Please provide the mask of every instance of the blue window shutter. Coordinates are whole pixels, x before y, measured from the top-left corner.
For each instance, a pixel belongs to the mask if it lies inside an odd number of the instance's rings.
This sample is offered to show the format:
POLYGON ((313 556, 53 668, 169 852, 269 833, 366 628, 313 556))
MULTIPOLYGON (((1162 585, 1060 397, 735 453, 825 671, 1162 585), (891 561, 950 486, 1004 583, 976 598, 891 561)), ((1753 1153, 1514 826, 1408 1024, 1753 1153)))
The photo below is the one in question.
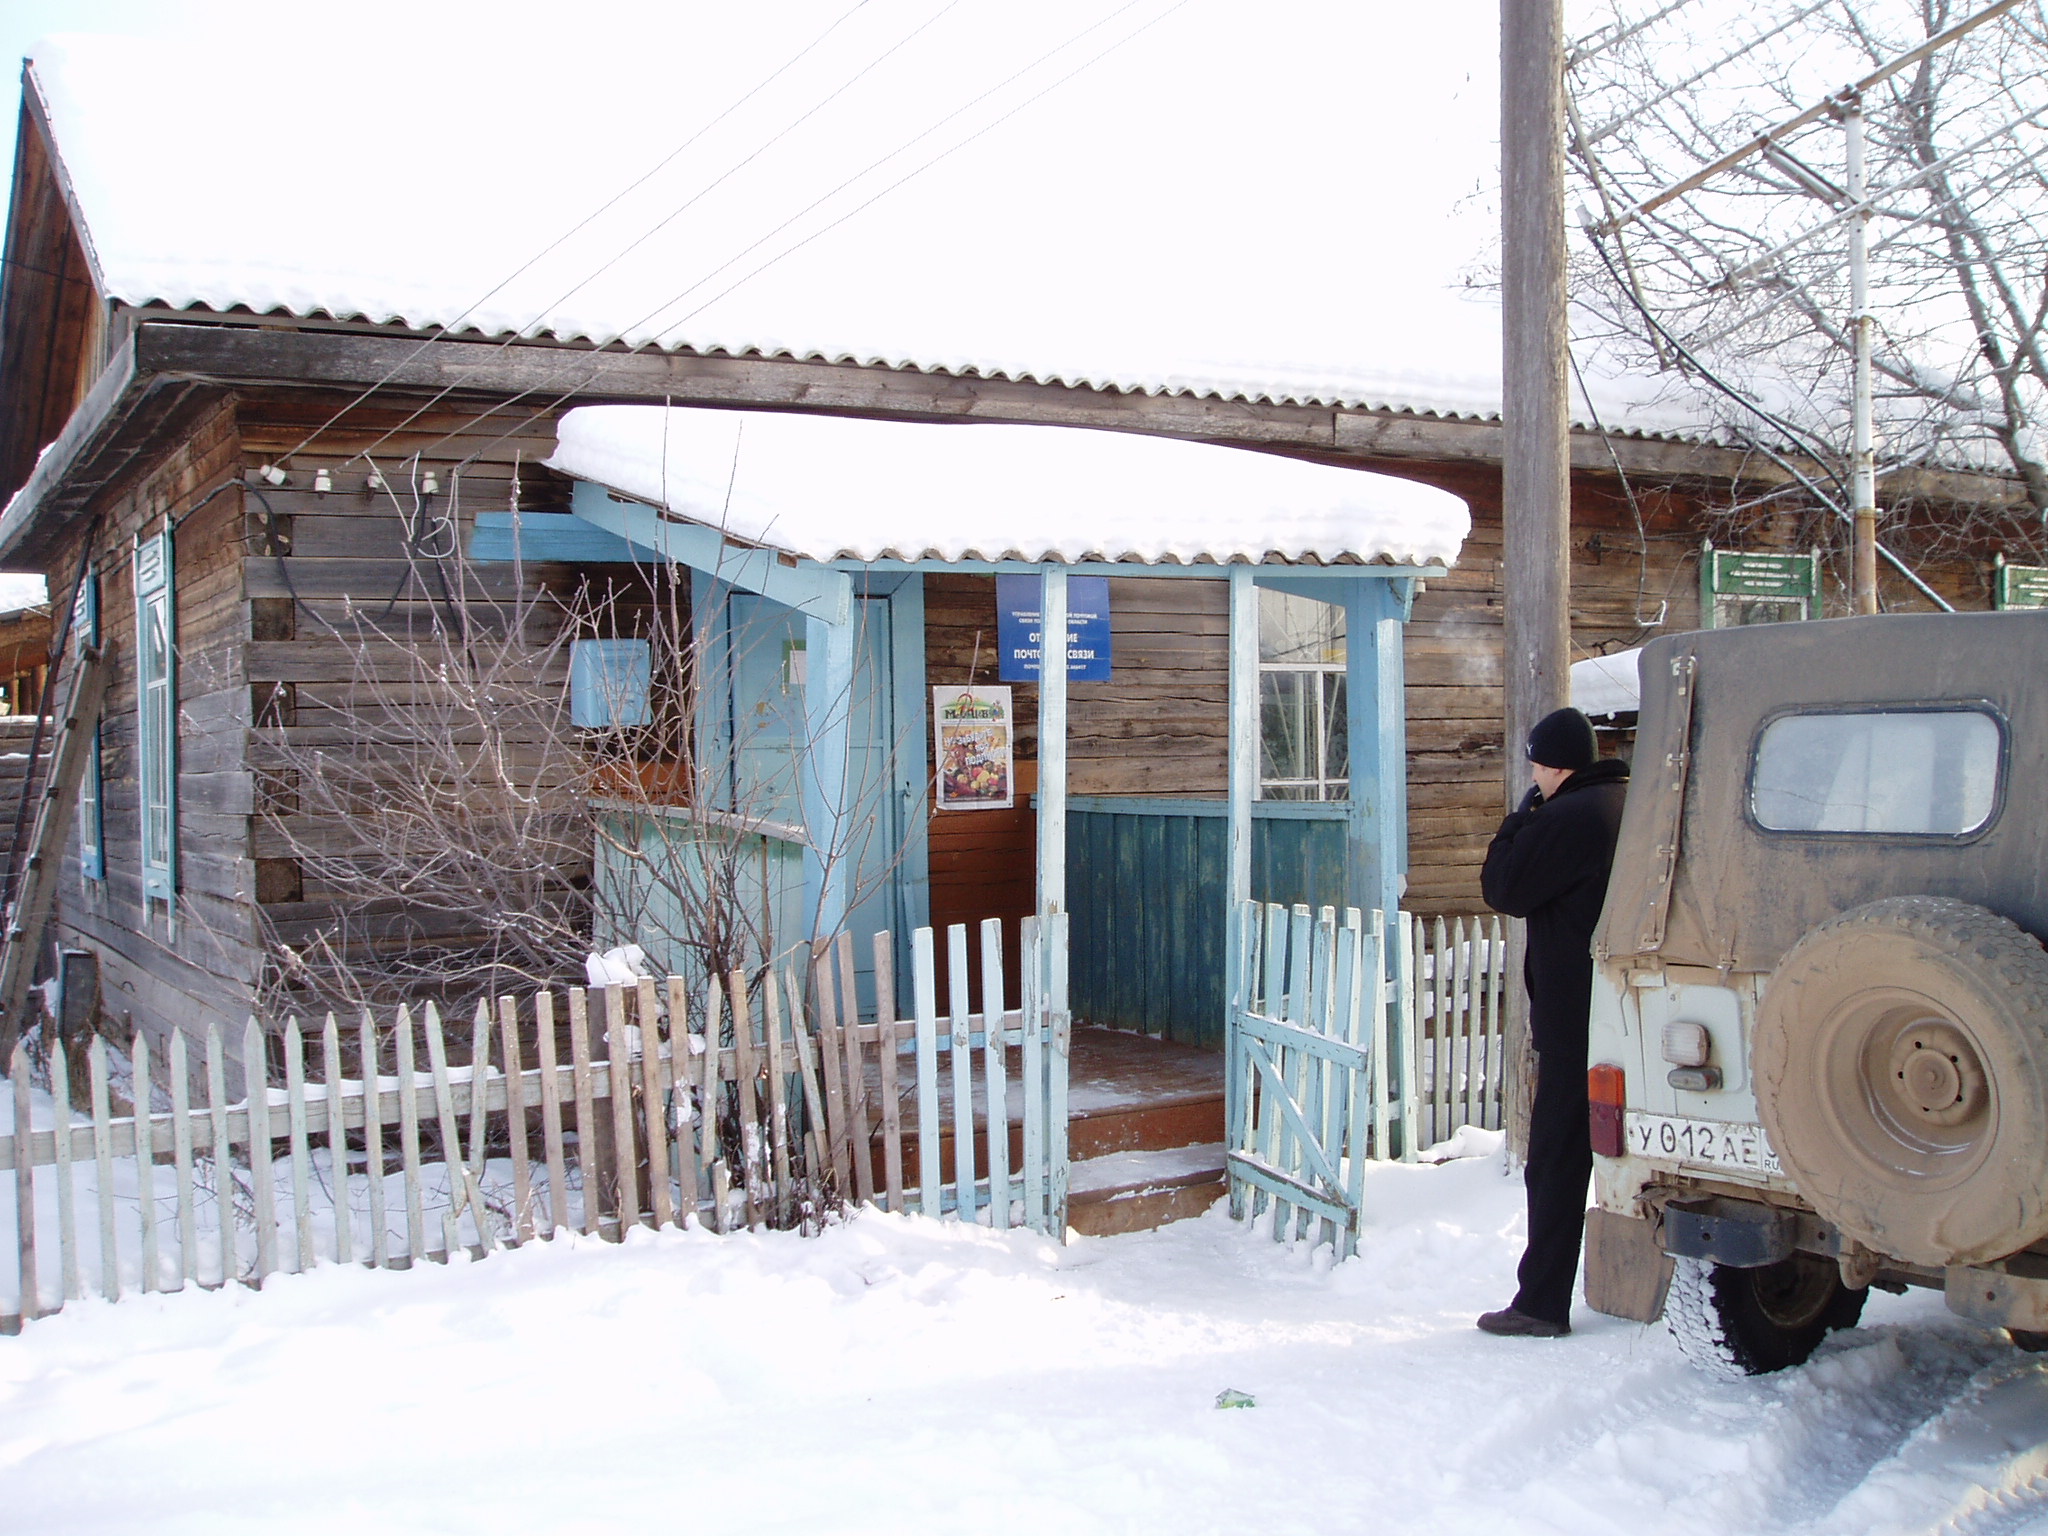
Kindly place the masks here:
POLYGON ((172 535, 168 528, 156 537, 137 540, 134 558, 137 615, 138 753, 142 884, 145 901, 157 900, 169 905, 174 901, 177 873, 177 745, 176 646, 172 535))
MULTIPOLYGON (((101 726, 95 724, 92 750, 82 778, 78 806, 79 850, 81 877, 92 880, 104 880, 104 827, 102 803, 101 726)), ((88 568, 81 575, 72 622, 74 642, 78 653, 100 641, 99 585, 97 573, 88 568)))

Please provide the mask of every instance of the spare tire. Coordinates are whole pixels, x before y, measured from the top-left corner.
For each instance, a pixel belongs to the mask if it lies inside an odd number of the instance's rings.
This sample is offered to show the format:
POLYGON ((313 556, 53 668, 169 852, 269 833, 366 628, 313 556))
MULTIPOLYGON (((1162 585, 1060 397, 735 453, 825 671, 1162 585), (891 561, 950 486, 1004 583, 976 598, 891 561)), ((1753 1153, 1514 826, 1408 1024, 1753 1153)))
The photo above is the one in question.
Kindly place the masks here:
POLYGON ((1869 903, 1812 929, 1786 956, 1765 987, 1750 1052, 1761 1118, 1786 1171, 1819 1215, 1873 1250, 1933 1267, 1998 1259, 2048 1234, 2048 950, 2012 922, 1982 907, 1954 899, 1911 895, 1869 903))

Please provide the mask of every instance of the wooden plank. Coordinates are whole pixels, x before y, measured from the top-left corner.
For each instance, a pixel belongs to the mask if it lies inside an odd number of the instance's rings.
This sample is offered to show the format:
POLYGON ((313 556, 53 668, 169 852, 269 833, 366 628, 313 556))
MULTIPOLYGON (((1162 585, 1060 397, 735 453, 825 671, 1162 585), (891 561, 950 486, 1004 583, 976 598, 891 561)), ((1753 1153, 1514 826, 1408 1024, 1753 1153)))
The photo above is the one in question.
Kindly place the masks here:
POLYGON ((106 1043, 102 1037, 94 1036, 88 1048, 93 1147, 98 1186, 97 1196, 101 1273, 100 1295, 110 1301, 119 1300, 122 1294, 117 1247, 112 1131, 106 1043))
POLYGON ((794 1211, 789 1144, 789 1117, 786 1091, 781 990, 772 965, 763 979, 761 992, 769 1101, 769 1134, 772 1175, 773 1221, 784 1227, 791 1225, 794 1211))
POLYGON ((701 1077, 700 1114, 703 1140, 700 1161, 709 1167, 712 1190, 713 1230, 722 1233, 728 1229, 729 1172, 723 1158, 718 1125, 724 1112, 721 1079, 725 1053, 721 1047, 724 993, 716 976, 710 979, 710 991, 707 1003, 706 1048, 701 1059, 701 1077))
POLYGON ((1395 1023, 1400 1079, 1400 1118, 1402 1129, 1402 1161, 1413 1163, 1417 1157, 1423 1132, 1417 1075, 1422 1044, 1418 996, 1420 926, 1409 912, 1399 912, 1396 939, 1398 962, 1395 997, 1395 1023))
POLYGON ((518 1034, 517 1004, 515 996, 504 994, 497 999, 505 1080, 508 1147, 513 1176, 514 1242, 524 1243, 534 1236, 525 1072, 518 1034))
POLYGON ((1021 980, 1020 1013, 1022 1025, 1019 1064, 1023 1105, 1023 1198, 1025 1226, 1042 1234, 1048 1231, 1045 1197, 1046 1109, 1045 1063, 1043 1050, 1044 1008, 1042 932, 1039 919, 1033 914, 1020 922, 1021 980))
POLYGON ((311 1161, 305 1093, 302 1032, 297 1017, 288 1019, 285 1035, 288 1122, 293 1203, 297 1246, 296 1271, 303 1273, 313 1268, 316 1262, 311 1219, 311 1161))
POLYGON ((382 1081, 378 1041, 372 1013, 365 1008, 359 1024, 360 1067, 364 1085, 363 1101, 365 1128, 367 1212, 371 1230, 371 1266, 378 1268, 388 1267, 390 1261, 385 1197, 384 1140, 381 1109, 382 1081))
POLYGON ((956 923, 947 929, 955 1165, 955 1213, 964 1222, 974 1222, 977 1205, 972 1084, 971 1005, 967 959, 967 929, 956 923))
MULTIPOLYGON (((703 1045, 702 1038, 689 1031, 686 985, 681 976, 668 977, 672 1064, 672 1091, 675 1097, 677 1163, 679 1194, 676 1223, 687 1228, 696 1217, 700 1199, 700 1166, 697 1136, 702 1116, 692 1104, 701 1065, 696 1058, 703 1045)), ((718 981, 711 977, 710 993, 715 997, 718 981)), ((707 997, 707 1012, 712 1004, 707 997)))
POLYGON ((745 1223, 750 1231, 761 1223, 766 1168, 759 1099, 759 1061, 754 1033, 754 1009, 744 970, 734 969, 728 976, 728 996, 734 1039, 733 1057, 739 1116, 740 1178, 745 1198, 745 1223))
POLYGON ((132 1042, 130 1056, 131 1083, 134 1091, 133 1118, 136 1149, 140 1259, 139 1287, 145 1294, 161 1288, 154 1151, 155 1119, 152 1108, 150 1057, 146 1036, 138 1033, 132 1042))
MULTIPOLYGON (((59 1248, 60 1260, 59 1295, 62 1301, 83 1298, 78 1263, 72 1142, 69 1067, 61 1038, 51 1042, 51 1071, 56 1187, 59 1222, 59 1248)), ((26 1156, 26 1136, 18 1130, 16 1144, 26 1156)), ((17 1127, 27 1124, 17 1119, 17 1127)))
POLYGON ((671 1226, 674 1219, 667 1124, 665 1067, 661 1050, 657 984, 651 977, 640 980, 637 990, 637 1014, 640 1026, 643 1120, 646 1141, 651 1219, 657 1228, 671 1226))
POLYGON ((30 1091, 30 1066, 25 1048, 17 1041, 11 1056, 10 1066, 17 1145, 23 1149, 15 1158, 16 1208, 20 1315, 25 1319, 41 1315, 36 1239, 36 1210, 33 1157, 27 1154, 26 1141, 33 1125, 30 1091))
POLYGON ((938 1021, 936 1001, 936 971, 932 930, 929 926, 915 929, 912 936, 913 1002, 915 1021, 920 1209, 927 1218, 937 1219, 942 1213, 941 1125, 937 1055, 938 1021))
POLYGON ((637 1173, 637 1139, 634 1132, 633 1081, 636 1051, 632 1042, 637 1031, 627 1018, 624 988, 616 984, 605 987, 607 1090, 610 1097, 610 1118, 617 1199, 619 1236, 622 1241, 626 1230, 641 1222, 637 1173))
POLYGON ((898 1070, 899 1029, 896 1014, 893 937, 888 930, 879 930, 873 937, 874 978, 879 1036, 880 1098, 884 1161, 884 1193, 889 1211, 900 1213, 904 1210, 902 1124, 898 1070))
POLYGON ((581 1194, 582 1231, 587 1235, 599 1235, 602 1222, 602 1201, 598 1183, 597 1160, 593 1144, 596 1119, 589 1035, 587 994, 584 988, 571 987, 568 992, 572 1061, 573 1092, 576 1114, 577 1165, 581 1194))
POLYGON ((794 1027, 794 1040, 808 1124, 806 1140, 807 1168, 814 1190, 822 1189, 829 1160, 826 1150, 830 1133, 826 1120, 815 1053, 818 1049, 816 1032, 806 1033, 802 1026, 804 1014, 800 987, 793 973, 784 970, 783 981, 790 1018, 794 1027))
POLYGON ((235 1195, 225 1080, 224 1043, 218 1022, 208 1024, 206 1036, 206 1070, 208 1089, 208 1116, 211 1134, 211 1178, 217 1231, 218 1285, 225 1286, 239 1278, 241 1268, 235 1214, 235 1195))
POLYGON ((559 1077, 557 1070, 557 1050, 554 996, 544 989, 533 994, 536 1031, 536 1049, 548 1198, 547 1235, 572 1229, 568 1213, 568 1186, 559 1077))
POLYGON ((419 1264, 427 1252, 421 1185, 421 1156, 418 1091, 412 1023, 409 1007, 399 1006, 394 1027, 402 1171, 407 1237, 407 1265, 419 1264))
POLYGON ((1069 1181, 1069 1138, 1068 1097, 1072 1022, 1069 1006, 1069 914, 1061 912, 1040 923, 1046 956, 1046 997, 1051 1030, 1052 1050, 1048 1094, 1048 1203, 1050 1228, 1062 1243, 1066 1242, 1069 1181))
POLYGON ((850 1150, 856 1189, 862 1203, 871 1203, 874 1198, 872 1132, 851 934, 842 930, 835 938, 834 949, 838 973, 838 1016, 845 1047, 850 1150))
POLYGON ((180 1289, 199 1284, 197 1261, 197 1224, 194 1195, 192 1129, 186 1038, 183 1030, 174 1028, 170 1036, 169 1072, 172 1107, 172 1132, 179 1252, 178 1275, 180 1289))
POLYGON ((256 1281, 258 1285, 278 1270, 276 1209, 267 1076, 267 1060, 262 1032, 253 1016, 245 1022, 242 1053, 249 1131, 248 1147, 256 1234, 257 1260, 256 1281))
POLYGON ((1004 1004, 1001 921, 992 917, 981 924, 981 950, 983 991, 984 1061, 991 1226, 999 1231, 1010 1228, 1012 1200, 1009 1161, 1008 1109, 1008 1079, 1004 1033, 1004 1004))
POLYGON ((447 1263, 460 1246, 456 1226, 464 1196, 462 1147, 454 1106, 446 1056, 445 1036, 437 1005, 430 999, 424 1006, 424 1025, 438 1132, 438 1148, 450 1202, 442 1217, 443 1248, 438 1257, 447 1263))
POLYGON ((322 1066, 326 1097, 326 1133, 333 1215, 334 1256, 338 1265, 354 1262, 349 1153, 346 1129, 346 1110, 338 1024, 333 1012, 326 1014, 322 1029, 322 1066))
POLYGON ((488 1153, 490 1052, 493 1024, 488 1000, 480 998, 474 1011, 470 1059, 470 1118, 468 1152, 461 1165, 463 1194, 480 1246, 487 1252, 497 1250, 501 1245, 482 1187, 488 1153))
POLYGON ((841 1200, 852 1199, 851 1144, 843 1063, 843 1036, 834 999, 836 988, 829 947, 821 941, 812 947, 812 978, 828 1115, 828 1128, 835 1196, 841 1200))

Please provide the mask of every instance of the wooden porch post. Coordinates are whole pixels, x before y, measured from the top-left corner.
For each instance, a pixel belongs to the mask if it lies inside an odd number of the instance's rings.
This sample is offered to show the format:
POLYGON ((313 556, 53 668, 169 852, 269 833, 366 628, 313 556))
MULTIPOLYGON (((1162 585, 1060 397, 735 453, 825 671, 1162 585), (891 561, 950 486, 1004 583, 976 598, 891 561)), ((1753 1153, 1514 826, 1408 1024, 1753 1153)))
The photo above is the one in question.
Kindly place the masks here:
MULTIPOLYGON (((1228 669, 1229 693, 1227 909, 1226 934, 1234 933, 1237 909, 1251 898, 1252 839, 1252 806, 1258 783, 1258 668, 1257 593, 1253 567, 1233 565, 1229 571, 1228 669)), ((1225 952, 1235 964, 1234 947, 1226 940, 1225 952)), ((1236 977, 1226 978, 1234 1001, 1236 977)))
POLYGON ((1395 930, 1407 860, 1404 672, 1401 631, 1413 587, 1408 578, 1361 577, 1346 583, 1348 725, 1350 773, 1345 900, 1365 911, 1377 909, 1385 914, 1390 934, 1395 930))
POLYGON ((812 915, 814 937, 835 934, 845 923, 853 871, 846 867, 850 856, 849 753, 855 646, 853 622, 831 623, 816 617, 806 617, 806 739, 802 756, 801 801, 808 843, 804 851, 805 910, 812 915))
MULTIPOLYGON (((1037 911, 1041 920, 1065 909, 1066 885, 1067 737, 1068 714, 1067 641, 1068 621, 1067 570, 1061 565, 1047 565, 1041 572, 1040 648, 1039 770, 1036 797, 1037 858, 1037 911)), ((1063 1008, 1064 998, 1054 1004, 1063 1008)))

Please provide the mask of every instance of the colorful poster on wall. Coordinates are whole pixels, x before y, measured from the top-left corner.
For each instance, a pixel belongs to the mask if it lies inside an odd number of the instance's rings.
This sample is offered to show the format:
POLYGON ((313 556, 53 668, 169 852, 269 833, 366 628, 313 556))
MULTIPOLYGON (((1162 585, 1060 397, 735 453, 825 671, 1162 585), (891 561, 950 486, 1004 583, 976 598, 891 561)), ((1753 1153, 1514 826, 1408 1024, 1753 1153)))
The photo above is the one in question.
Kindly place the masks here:
POLYGON ((965 687, 933 687, 933 702, 938 808, 942 810, 1005 809, 1014 806, 1014 739, 1011 689, 1005 686, 965 687))

